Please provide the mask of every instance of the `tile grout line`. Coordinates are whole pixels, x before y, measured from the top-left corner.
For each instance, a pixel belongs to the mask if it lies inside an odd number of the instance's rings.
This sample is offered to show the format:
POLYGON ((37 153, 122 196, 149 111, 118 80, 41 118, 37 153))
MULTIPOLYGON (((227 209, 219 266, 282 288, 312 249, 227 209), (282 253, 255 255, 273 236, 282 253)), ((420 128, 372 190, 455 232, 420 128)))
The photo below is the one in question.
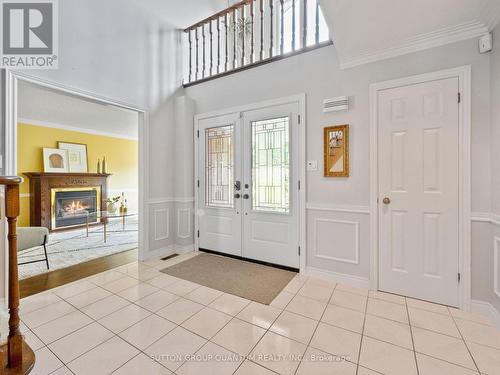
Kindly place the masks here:
MULTIPOLYGON (((294 293, 289 293, 294 295, 283 307, 284 308, 280 308, 281 312, 280 312, 269 326, 261 337, 254 345, 250 350, 245 356, 245 360, 241 363, 233 373, 234 375, 246 360, 247 360, 255 364, 273 372, 276 373, 275 371, 261 364, 255 362, 248 358, 248 357, 258 345, 262 340, 268 332, 270 332, 270 329, 282 314, 286 308, 297 295, 300 290, 305 284, 309 278, 307 278, 298 290, 294 293)), ((285 291, 286 287, 284 287, 278 295, 285 291)), ((297 274, 298 277, 301 274, 297 274)), ((271 306, 270 304, 265 306, 271 306)), ((289 339, 291 338, 286 337, 289 339)))
MULTIPOLYGON (((310 348, 316 349, 310 346, 310 345, 314 337, 325 313, 328 307, 334 293, 338 285, 336 282, 329 296, 328 300, 324 309, 319 319, 313 332, 309 341, 306 345, 306 350, 304 351, 304 355, 308 350, 310 348)), ((302 359, 299 363, 294 373, 295 374, 297 374, 302 363, 304 358, 302 358, 302 359)), ((297 293, 298 295, 298 292, 302 289, 301 287, 297 293)), ((304 284, 302 287, 304 287, 305 283, 304 284)))
POLYGON ((450 314, 456 328, 459 333, 462 340, 462 341, 467 349, 468 352, 479 374, 481 374, 481 372, 477 363, 470 349, 468 344, 463 335, 455 319, 451 313, 450 314))
POLYGON ((417 374, 418 375, 420 374, 419 369, 416 352, 415 347, 414 339, 413 335, 413 331, 410 317, 407 299, 405 296, 405 304, 407 315, 409 326, 412 343, 413 348, 413 352, 417 374))
POLYGON ((367 297, 365 305, 365 310, 363 320, 363 324, 361 332, 361 336, 360 345, 358 353, 358 360, 356 366, 356 375, 358 375, 359 371, 361 356, 362 347, 363 343, 364 334, 366 322, 367 311, 369 300, 369 290, 367 296, 367 297))

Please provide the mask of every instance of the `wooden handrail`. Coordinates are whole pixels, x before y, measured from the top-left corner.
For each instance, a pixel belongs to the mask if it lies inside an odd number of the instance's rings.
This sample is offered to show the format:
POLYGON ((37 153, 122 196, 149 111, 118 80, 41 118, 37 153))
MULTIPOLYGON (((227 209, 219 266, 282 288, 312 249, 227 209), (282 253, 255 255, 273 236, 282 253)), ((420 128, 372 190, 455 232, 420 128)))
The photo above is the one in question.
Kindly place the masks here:
POLYGON ((9 273, 8 277, 9 283, 8 295, 9 307, 9 332, 7 346, 6 344, 7 357, 5 362, 4 349, 1 357, 2 361, 1 366, 3 373, 12 374, 28 374, 33 368, 35 360, 34 354, 30 347, 26 344, 19 328, 20 321, 19 314, 19 302, 20 298, 17 257, 17 236, 16 231, 17 221, 20 211, 19 196, 19 187, 23 180, 21 177, 13 176, 0 176, 0 185, 5 186, 5 213, 8 225, 8 243, 9 265, 9 273))
POLYGON ((190 31, 194 30, 199 27, 207 23, 232 12, 234 10, 236 10, 243 6, 252 2, 256 0, 243 0, 233 5, 206 18, 192 25, 185 29, 184 28, 184 32, 188 33, 190 31))
POLYGON ((187 82, 183 82, 184 87, 222 76, 294 55, 298 52, 306 52, 332 43, 325 37, 328 30, 322 30, 319 0, 243 0, 192 25, 184 30, 186 34, 186 48, 189 55, 187 61, 190 65, 185 69, 187 82), (221 45, 221 23, 223 23, 223 42, 221 45))

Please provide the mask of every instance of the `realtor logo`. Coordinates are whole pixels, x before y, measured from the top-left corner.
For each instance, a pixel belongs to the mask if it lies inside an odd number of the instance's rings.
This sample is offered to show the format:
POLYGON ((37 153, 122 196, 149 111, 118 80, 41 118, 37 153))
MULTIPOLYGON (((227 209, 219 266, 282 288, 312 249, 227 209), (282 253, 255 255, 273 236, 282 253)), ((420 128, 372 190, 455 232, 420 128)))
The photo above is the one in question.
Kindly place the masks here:
POLYGON ((0 0, 2 25, 1 30, 1 67, 5 68, 28 69, 56 69, 58 60, 58 23, 57 0, 32 0, 28 2, 20 0, 0 0))

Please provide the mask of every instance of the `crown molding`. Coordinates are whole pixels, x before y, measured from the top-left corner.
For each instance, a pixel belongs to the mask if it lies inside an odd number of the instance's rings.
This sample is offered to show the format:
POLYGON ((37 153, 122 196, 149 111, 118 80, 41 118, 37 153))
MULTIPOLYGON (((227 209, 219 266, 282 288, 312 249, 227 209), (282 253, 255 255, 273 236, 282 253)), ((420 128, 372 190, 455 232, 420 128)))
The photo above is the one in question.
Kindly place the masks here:
POLYGON ((367 50, 355 56, 343 56, 339 51, 340 63, 340 69, 346 69, 369 63, 383 60, 429 49, 453 43, 478 37, 486 33, 490 30, 487 24, 476 20, 474 21, 451 27, 444 28, 436 31, 420 35, 410 39, 399 45, 379 50, 371 51, 367 50))
POLYGON ((138 137, 130 136, 116 133, 90 129, 49 122, 36 120, 25 118, 18 118, 17 123, 35 126, 44 127, 77 132, 94 135, 96 135, 114 138, 138 141, 138 137))

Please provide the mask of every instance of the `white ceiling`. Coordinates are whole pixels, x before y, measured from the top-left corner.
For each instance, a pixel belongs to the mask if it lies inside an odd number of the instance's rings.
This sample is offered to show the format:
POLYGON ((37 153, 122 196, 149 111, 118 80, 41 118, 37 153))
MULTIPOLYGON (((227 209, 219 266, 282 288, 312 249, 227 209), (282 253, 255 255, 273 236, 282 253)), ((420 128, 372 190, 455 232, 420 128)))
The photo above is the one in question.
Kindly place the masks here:
MULTIPOLYGON (((188 27, 228 7, 228 0, 142 0, 139 1, 133 0, 134 5, 138 6, 150 14, 177 28, 183 29, 188 27)), ((231 4, 233 0, 229 0, 231 4)))
POLYGON ((20 80, 18 90, 18 118, 20 122, 26 121, 35 125, 42 125, 92 133, 134 139, 138 138, 138 114, 133 111, 87 99, 22 81, 20 80))
POLYGON ((328 23, 338 53, 341 66, 345 68, 438 46, 458 41, 477 37, 491 30, 495 25, 500 17, 500 0, 320 0, 323 12, 328 23))

